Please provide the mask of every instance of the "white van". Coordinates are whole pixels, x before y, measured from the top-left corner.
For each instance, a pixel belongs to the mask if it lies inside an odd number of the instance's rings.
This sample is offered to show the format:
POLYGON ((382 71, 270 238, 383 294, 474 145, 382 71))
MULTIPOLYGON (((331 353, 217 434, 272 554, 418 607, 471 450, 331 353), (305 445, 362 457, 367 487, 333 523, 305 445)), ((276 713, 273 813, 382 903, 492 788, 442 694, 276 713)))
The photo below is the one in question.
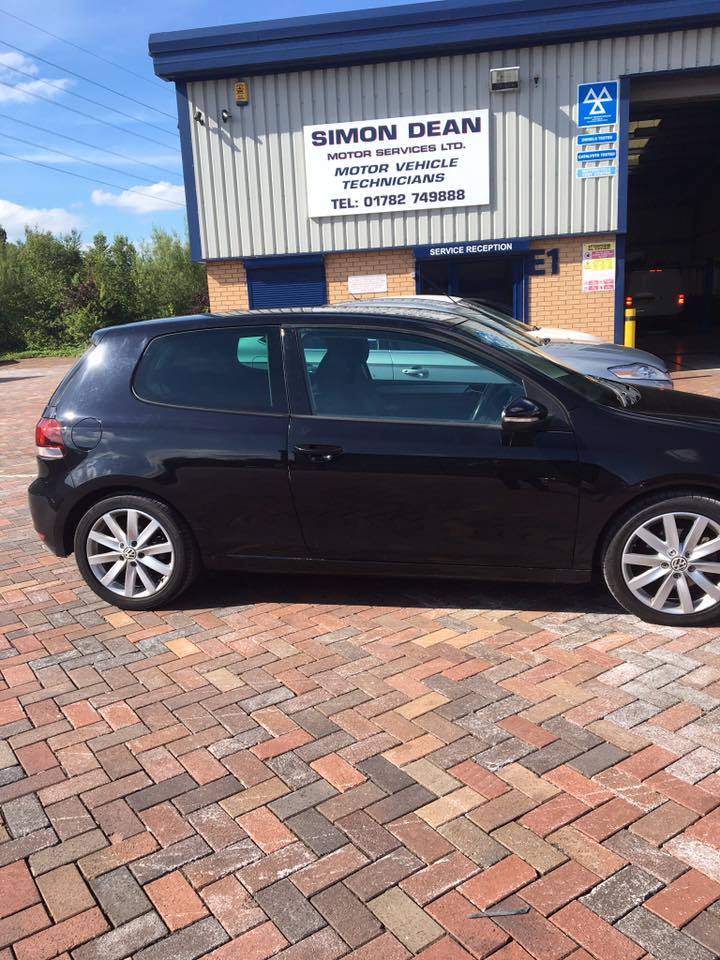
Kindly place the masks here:
POLYGON ((674 268, 654 267, 647 269, 634 269, 630 271, 627 284, 625 306, 635 308, 637 319, 654 318, 675 318, 685 310, 686 297, 681 270, 674 268))

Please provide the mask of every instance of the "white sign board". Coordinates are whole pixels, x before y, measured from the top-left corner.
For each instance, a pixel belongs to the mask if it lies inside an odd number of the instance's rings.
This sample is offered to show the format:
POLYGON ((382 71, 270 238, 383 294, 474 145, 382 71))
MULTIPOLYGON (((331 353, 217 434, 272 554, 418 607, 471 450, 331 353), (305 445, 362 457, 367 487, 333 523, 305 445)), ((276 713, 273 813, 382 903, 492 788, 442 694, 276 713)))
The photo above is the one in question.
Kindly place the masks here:
POLYGON ((387 293, 388 288, 388 279, 387 274, 376 274, 374 275, 354 275, 348 277, 348 293, 353 294, 387 293))
POLYGON ((604 292, 610 292, 615 290, 616 265, 616 248, 615 241, 583 244, 582 271, 582 289, 583 293, 604 292))
POLYGON ((489 116, 487 108, 471 111, 305 126, 304 132, 308 214, 313 218, 453 207, 487 205, 490 201, 489 152, 489 116))

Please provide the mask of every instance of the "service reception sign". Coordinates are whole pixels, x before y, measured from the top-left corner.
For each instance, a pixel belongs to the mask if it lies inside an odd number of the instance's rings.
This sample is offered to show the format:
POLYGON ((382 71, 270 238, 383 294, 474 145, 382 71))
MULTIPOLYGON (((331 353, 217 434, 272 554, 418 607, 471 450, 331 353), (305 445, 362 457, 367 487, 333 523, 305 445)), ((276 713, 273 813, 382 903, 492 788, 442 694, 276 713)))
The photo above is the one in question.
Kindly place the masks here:
POLYGON ((314 218, 466 206, 484 205, 490 202, 489 152, 489 114, 485 108, 471 111, 308 126, 304 127, 305 159, 309 217, 314 218))
POLYGON ((610 292, 615 290, 616 263, 616 249, 614 241, 597 243, 588 243, 583 245, 582 272, 582 289, 583 293, 604 292, 610 292))

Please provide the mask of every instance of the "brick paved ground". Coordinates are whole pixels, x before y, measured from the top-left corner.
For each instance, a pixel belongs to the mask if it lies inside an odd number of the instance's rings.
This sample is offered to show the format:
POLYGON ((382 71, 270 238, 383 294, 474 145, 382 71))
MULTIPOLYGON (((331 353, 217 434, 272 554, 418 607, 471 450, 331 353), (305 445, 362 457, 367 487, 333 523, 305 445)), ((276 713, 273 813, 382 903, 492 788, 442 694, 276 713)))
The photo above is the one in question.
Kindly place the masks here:
POLYGON ((64 364, 47 360, 0 369, 0 960, 124 960, 189 960, 205 955, 220 960, 333 960, 400 960, 416 953, 427 960, 641 960, 709 960, 720 951, 720 630, 653 629, 619 612, 601 590, 464 584, 224 577, 194 588, 178 610, 130 616, 100 602, 81 584, 73 562, 54 559, 40 547, 26 515, 25 488, 33 469, 32 426, 64 364), (469 921, 468 913, 497 904, 530 905, 525 916, 469 921))

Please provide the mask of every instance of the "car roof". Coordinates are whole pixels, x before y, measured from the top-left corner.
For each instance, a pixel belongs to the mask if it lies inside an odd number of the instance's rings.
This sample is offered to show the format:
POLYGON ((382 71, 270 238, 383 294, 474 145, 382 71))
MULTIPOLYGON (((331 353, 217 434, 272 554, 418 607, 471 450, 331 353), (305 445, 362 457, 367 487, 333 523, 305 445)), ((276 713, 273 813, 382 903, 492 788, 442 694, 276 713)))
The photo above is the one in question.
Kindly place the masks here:
MULTIPOLYGON (((488 319, 488 313, 483 311, 504 312, 501 306, 473 298, 455 298, 445 295, 413 295, 415 296, 379 298, 371 301, 344 301, 336 305, 342 307, 365 307, 372 304, 380 304, 416 311, 420 310, 439 311, 445 313, 459 313, 464 311, 463 315, 467 318, 471 316, 480 322, 484 319, 488 319)), ((518 321, 509 315, 507 319, 522 325, 522 321, 518 321)), ((499 318, 490 315, 489 319, 494 320, 499 318)))
POLYGON ((142 338, 150 338, 166 332, 198 329, 222 326, 252 326, 259 323, 275 325, 303 318, 316 322, 329 323, 334 319, 356 320, 361 324, 371 325, 374 319, 395 319, 412 324, 441 324, 445 326, 456 326, 466 321, 466 316, 446 310, 444 306, 434 310, 431 305, 410 305, 396 301, 386 302, 379 299, 372 301, 362 301, 314 307, 301 307, 251 310, 228 313, 206 313, 139 321, 129 324, 106 327, 96 331, 92 338, 95 343, 108 335, 125 334, 131 333, 142 338))

